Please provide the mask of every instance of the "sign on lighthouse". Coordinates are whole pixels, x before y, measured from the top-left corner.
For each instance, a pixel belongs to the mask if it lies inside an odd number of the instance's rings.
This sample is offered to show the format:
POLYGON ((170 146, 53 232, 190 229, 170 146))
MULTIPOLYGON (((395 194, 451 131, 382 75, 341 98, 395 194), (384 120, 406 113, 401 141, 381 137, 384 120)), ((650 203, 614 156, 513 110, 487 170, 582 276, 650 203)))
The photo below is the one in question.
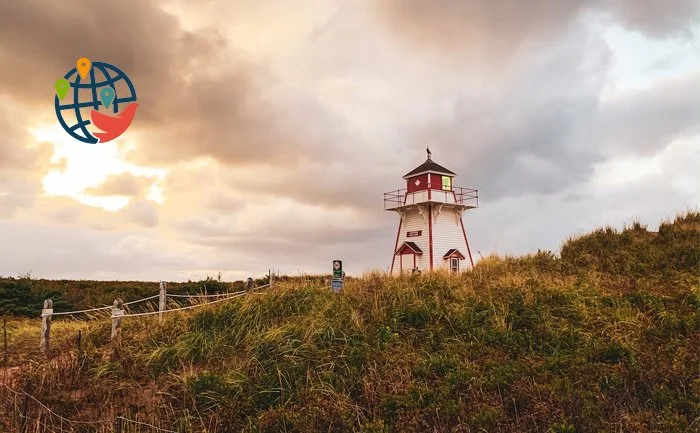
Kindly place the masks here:
POLYGON ((392 260, 391 273, 395 275, 402 272, 423 271, 446 269, 452 272, 458 272, 463 269, 466 259, 473 267, 473 261, 462 218, 462 214, 467 210, 478 207, 478 190, 452 186, 455 173, 432 161, 430 149, 427 149, 427 160, 403 177, 406 181, 406 188, 384 194, 384 204, 385 210, 397 212, 400 218, 392 260))

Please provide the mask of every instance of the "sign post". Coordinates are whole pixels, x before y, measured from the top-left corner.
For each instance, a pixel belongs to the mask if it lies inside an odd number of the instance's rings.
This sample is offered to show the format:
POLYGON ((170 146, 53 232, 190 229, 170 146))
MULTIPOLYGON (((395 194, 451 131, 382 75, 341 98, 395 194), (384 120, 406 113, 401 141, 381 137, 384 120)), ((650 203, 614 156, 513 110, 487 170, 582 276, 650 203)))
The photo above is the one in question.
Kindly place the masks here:
POLYGON ((344 278, 345 274, 342 268, 342 260, 333 260, 333 278, 331 284, 332 289, 335 293, 339 293, 343 289, 344 285, 344 278))

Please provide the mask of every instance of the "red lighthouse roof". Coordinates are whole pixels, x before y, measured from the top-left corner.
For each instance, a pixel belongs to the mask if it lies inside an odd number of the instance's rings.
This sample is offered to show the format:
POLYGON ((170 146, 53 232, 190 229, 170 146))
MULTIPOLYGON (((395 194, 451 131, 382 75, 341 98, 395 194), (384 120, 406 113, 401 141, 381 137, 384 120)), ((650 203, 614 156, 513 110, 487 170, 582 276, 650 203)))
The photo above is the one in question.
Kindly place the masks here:
POLYGON ((454 176, 457 174, 440 165, 431 160, 431 153, 429 149, 426 149, 428 156, 427 160, 422 164, 403 176, 404 179, 426 173, 433 173, 454 176))

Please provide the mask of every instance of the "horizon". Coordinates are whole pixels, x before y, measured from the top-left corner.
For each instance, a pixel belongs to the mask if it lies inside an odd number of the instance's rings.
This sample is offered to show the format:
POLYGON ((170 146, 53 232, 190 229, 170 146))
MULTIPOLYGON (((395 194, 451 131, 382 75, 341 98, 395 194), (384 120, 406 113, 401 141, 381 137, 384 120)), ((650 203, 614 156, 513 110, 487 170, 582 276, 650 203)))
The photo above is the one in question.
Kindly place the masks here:
MULTIPOLYGON (((118 282, 122 283, 133 282, 157 284, 161 282, 180 284, 194 283, 211 280, 226 283, 244 282, 248 278, 230 279, 219 279, 217 275, 206 275, 200 278, 175 281, 165 280, 93 279, 45 278, 36 276, 29 271, 13 275, 0 275, 0 279, 27 279, 53 281, 88 282, 92 281, 101 282, 118 282)), ((597 230, 610 228, 619 232, 631 227, 637 222, 650 233, 657 234, 660 226, 665 223, 671 223, 676 219, 692 212, 698 212, 698 209, 689 209, 685 211, 677 212, 673 218, 665 218, 655 227, 651 227, 637 220, 625 223, 619 227, 608 225, 597 227, 591 231, 569 236, 561 242, 562 246, 566 243, 597 230)), ((494 252, 482 257, 478 252, 474 259, 475 265, 485 259, 496 258, 500 259, 524 257, 541 252, 548 252, 560 257, 560 248, 556 250, 543 250, 538 248, 537 251, 531 251, 520 255, 500 254, 494 252)), ((276 277, 289 278, 300 278, 331 277, 332 272, 286 274, 276 270, 272 270, 276 277)), ((367 269, 355 274, 346 274, 351 278, 360 278, 373 273, 377 273, 387 276, 391 274, 387 266, 387 269, 367 269)), ((264 279, 268 274, 248 275, 254 279, 264 279)), ((448 273, 445 269, 437 269, 431 272, 448 273)))
POLYGON ((491 254, 518 256, 542 250, 557 252, 565 240, 605 226, 620 229, 637 221, 651 229, 700 205, 700 48, 700 4, 678 0, 639 9, 634 2, 552 2, 508 3, 494 10, 476 2, 435 1, 430 8, 395 0, 328 3, 309 1, 275 3, 170 0, 124 3, 110 0, 83 9, 77 0, 55 4, 36 0, 0 4, 0 119, 0 240, 0 277, 30 273, 37 279, 99 281, 198 281, 221 273, 223 281, 235 281, 277 270, 282 276, 330 274, 332 259, 342 259, 348 276, 389 269, 398 217, 382 208, 382 193, 406 187, 402 176, 422 163, 429 144, 433 160, 456 173, 455 186, 479 189, 479 207, 464 213, 463 219, 475 263, 491 254), (54 109, 55 81, 72 68, 80 57, 115 65, 129 75, 138 95, 139 109, 129 129, 113 141, 86 145, 72 138, 59 126, 54 109), (92 22, 76 33, 63 31, 74 22, 92 22))

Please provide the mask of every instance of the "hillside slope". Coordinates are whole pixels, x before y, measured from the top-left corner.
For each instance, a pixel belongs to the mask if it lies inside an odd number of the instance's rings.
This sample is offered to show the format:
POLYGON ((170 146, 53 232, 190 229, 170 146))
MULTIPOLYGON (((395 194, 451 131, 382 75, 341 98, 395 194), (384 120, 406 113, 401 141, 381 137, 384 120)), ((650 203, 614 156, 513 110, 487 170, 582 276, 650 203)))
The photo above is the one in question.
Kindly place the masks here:
MULTIPOLYGON (((161 324, 151 317, 125 319, 120 345, 109 346, 109 322, 91 324, 79 362, 73 350, 53 364, 41 363, 12 375, 13 387, 25 386, 56 412, 70 419, 94 420, 119 414, 178 431, 208 431, 313 432, 317 431, 412 432, 680 432, 697 430, 700 414, 700 286, 700 213, 689 213, 651 233, 637 225, 620 232, 607 228, 565 242, 559 258, 547 252, 519 258, 484 258, 474 270, 457 276, 438 273, 394 278, 372 274, 348 283, 343 294, 336 295, 314 283, 288 282, 261 294, 251 295, 193 312, 172 314, 161 324)), ((11 430, 11 418, 0 410, 0 426, 11 430)))

